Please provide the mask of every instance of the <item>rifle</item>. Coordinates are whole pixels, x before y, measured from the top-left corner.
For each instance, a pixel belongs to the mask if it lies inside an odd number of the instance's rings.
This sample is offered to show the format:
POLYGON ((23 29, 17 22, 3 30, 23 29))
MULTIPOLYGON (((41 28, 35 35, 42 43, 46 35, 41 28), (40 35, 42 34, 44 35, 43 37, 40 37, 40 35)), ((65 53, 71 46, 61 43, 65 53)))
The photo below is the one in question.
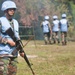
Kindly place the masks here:
POLYGON ((26 55, 26 54, 23 49, 23 45, 21 40, 17 40, 17 39, 14 34, 14 33, 10 27, 8 30, 7 29, 5 33, 9 35, 13 40, 16 44, 16 50, 15 50, 11 53, 14 55, 17 51, 18 50, 21 54, 23 51, 24 55, 24 59, 28 65, 31 70, 33 75, 35 75, 34 71, 33 70, 29 61, 26 55))

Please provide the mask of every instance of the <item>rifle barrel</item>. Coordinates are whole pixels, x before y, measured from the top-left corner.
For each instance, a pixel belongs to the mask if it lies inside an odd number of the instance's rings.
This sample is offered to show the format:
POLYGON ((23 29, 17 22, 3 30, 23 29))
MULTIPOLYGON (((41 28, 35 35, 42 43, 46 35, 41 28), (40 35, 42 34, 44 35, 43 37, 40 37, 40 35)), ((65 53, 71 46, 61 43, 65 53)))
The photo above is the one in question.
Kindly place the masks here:
POLYGON ((35 75, 34 71, 33 70, 29 61, 24 51, 24 58, 32 72, 33 75, 35 75))

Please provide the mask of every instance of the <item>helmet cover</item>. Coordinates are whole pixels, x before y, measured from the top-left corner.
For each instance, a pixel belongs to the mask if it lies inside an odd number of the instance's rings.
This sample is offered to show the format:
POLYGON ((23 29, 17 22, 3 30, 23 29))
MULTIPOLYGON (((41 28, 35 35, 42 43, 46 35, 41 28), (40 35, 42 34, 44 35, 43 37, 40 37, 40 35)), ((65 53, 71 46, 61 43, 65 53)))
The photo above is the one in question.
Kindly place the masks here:
POLYGON ((6 1, 4 2, 3 3, 1 9, 3 11, 4 11, 11 8, 15 8, 16 9, 17 8, 15 3, 12 1, 6 1))

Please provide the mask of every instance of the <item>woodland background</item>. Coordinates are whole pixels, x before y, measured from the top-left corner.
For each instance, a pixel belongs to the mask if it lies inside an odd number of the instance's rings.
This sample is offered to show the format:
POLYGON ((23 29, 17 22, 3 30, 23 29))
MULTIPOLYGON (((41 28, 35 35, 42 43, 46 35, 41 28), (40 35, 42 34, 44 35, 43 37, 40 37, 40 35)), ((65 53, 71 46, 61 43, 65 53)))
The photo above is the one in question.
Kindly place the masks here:
MULTIPOLYGON (((43 39, 43 38, 42 34, 43 36, 42 30, 40 26, 41 20, 42 22, 45 15, 49 15, 50 19, 50 23, 52 23, 52 16, 56 14, 57 15, 59 20, 61 19, 61 15, 62 13, 66 13, 67 14, 67 18, 69 22, 70 28, 69 26, 68 38, 73 39, 75 38, 75 0, 11 0, 15 2, 17 6, 17 10, 15 15, 14 16, 19 22, 20 26, 25 26, 25 29, 22 28, 20 31, 20 34, 27 35, 35 34, 35 39, 39 39, 39 40, 43 39), (34 28, 34 32, 33 29, 31 29, 32 25, 34 28)), ((4 14, 0 9, 0 16, 2 16, 4 14)), ((0 0, 0 8, 2 3, 2 2, 6 0, 0 0)))

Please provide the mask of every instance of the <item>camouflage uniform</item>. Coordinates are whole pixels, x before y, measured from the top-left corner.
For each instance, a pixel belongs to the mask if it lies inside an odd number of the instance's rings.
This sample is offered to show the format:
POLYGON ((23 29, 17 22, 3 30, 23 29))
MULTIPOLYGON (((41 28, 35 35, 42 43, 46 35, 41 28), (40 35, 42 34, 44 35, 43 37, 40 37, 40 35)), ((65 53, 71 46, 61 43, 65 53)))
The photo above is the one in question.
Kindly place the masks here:
POLYGON ((52 31, 53 37, 52 35, 53 39, 53 43, 57 43, 56 42, 60 43, 59 36, 59 21, 57 16, 55 14, 53 17, 52 27, 52 31))
POLYGON ((9 44, 14 42, 15 43, 11 37, 5 32, 10 28, 12 29, 14 33, 16 38, 19 39, 20 38, 19 35, 19 25, 17 20, 11 17, 15 14, 12 15, 12 16, 8 13, 11 9, 12 10, 11 13, 13 10, 14 14, 16 9, 16 4, 12 1, 8 1, 10 0, 3 2, 1 10, 4 11, 5 15, 1 17, 0 18, 0 75, 16 75, 17 69, 17 64, 16 66, 17 62, 17 58, 18 52, 13 55, 12 56, 12 52, 16 49, 16 45, 15 44, 13 45, 9 44))
POLYGON ((0 75, 16 75, 17 70, 17 66, 16 63, 17 65, 17 60, 16 59, 18 58, 9 58, 4 57, 0 58, 0 75))
POLYGON ((46 16, 45 15, 44 20, 41 24, 42 29, 43 31, 45 44, 49 44, 47 43, 51 44, 51 26, 49 20, 49 16, 46 16))
POLYGON ((62 45, 66 45, 67 43, 67 35, 69 24, 68 25, 68 20, 66 18, 66 14, 62 14, 62 19, 60 21, 60 27, 61 35, 62 45))

